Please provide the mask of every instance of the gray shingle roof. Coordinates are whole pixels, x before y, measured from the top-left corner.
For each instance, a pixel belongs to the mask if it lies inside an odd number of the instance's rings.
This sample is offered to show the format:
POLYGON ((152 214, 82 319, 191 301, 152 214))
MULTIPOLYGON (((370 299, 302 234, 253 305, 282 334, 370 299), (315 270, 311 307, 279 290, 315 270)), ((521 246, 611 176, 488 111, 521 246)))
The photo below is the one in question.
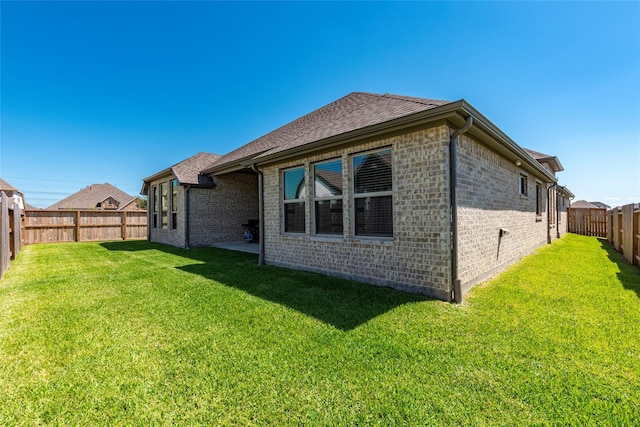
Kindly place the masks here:
POLYGON ((93 184, 53 204, 45 209, 95 209, 97 204, 110 197, 117 200, 121 205, 131 200, 132 196, 108 183, 103 184, 93 184))
POLYGON ((212 169, 226 166, 249 158, 269 155, 316 142, 328 138, 441 106, 451 101, 436 100, 387 94, 377 94, 361 92, 354 92, 326 105, 287 124, 225 155, 207 168, 205 173, 212 169))
POLYGON ((581 208, 588 209, 586 208, 594 209, 599 207, 585 200, 577 200, 579 201, 572 202, 570 206, 570 207, 575 209, 578 208, 583 209, 581 208))
POLYGON ((143 185, 140 193, 144 195, 148 194, 150 182, 169 176, 173 176, 178 180, 179 184, 197 185, 202 183, 202 178, 211 179, 207 176, 203 176, 202 171, 218 160, 221 156, 216 154, 200 152, 165 169, 150 176, 143 179, 143 185))
POLYGON ((525 151, 532 157, 540 163, 547 163, 551 165, 555 172, 563 171, 564 169, 559 160, 556 156, 546 154, 536 151, 525 148, 525 151))
POLYGON ((182 184, 198 184, 198 176, 204 168, 210 165, 222 156, 204 152, 201 152, 172 166, 171 169, 177 180, 182 184))
MULTIPOLYGON (((148 177, 143 180, 146 183, 163 177, 167 175, 172 175, 178 180, 180 184, 199 184, 199 175, 201 174, 202 170, 218 160, 221 156, 216 154, 201 152, 167 168, 148 177)), ((142 193, 145 194, 143 185, 143 189, 142 193)))

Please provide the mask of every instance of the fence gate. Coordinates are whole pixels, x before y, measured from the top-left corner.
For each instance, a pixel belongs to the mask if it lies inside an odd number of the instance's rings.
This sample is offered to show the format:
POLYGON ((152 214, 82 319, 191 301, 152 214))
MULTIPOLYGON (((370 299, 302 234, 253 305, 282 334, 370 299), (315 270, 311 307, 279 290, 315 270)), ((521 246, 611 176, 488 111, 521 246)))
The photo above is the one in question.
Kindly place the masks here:
POLYGON ((589 236, 594 236, 606 238, 607 236, 607 217, 605 208, 568 208, 568 231, 572 233, 589 236))

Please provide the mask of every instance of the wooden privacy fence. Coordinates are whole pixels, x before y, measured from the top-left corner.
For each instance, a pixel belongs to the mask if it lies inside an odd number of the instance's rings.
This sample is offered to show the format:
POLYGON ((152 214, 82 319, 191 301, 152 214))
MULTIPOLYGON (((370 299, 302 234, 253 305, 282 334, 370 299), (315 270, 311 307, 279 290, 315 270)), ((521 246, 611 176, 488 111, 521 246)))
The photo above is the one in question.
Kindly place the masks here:
POLYGON ((8 197, 4 192, 0 192, 0 277, 1 279, 9 266, 10 260, 15 259, 22 247, 23 242, 21 233, 22 209, 14 197, 8 197))
POLYGON ((639 253, 640 241, 640 209, 635 208, 635 204, 631 204, 611 209, 608 213, 608 217, 609 231, 607 237, 608 240, 617 251, 621 252, 628 261, 633 264, 640 264, 640 257, 639 253))
POLYGON ((571 233, 590 236, 607 237, 607 210, 604 208, 568 208, 568 231, 571 233))
POLYGON ((65 210, 26 210, 24 219, 23 232, 24 244, 60 242, 99 241, 113 240, 146 239, 147 235, 147 211, 139 211, 65 210))

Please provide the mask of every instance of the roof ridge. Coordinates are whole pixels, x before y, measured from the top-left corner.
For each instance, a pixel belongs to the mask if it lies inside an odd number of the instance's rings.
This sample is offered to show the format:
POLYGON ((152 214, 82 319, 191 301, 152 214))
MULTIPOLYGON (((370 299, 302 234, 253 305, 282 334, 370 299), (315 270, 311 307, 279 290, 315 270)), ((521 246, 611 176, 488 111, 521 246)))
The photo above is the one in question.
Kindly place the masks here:
POLYGON ((440 102, 450 102, 443 100, 438 100, 427 98, 412 97, 394 94, 386 93, 382 96, 403 101, 410 102, 422 105, 431 106, 436 106, 441 105, 440 102))

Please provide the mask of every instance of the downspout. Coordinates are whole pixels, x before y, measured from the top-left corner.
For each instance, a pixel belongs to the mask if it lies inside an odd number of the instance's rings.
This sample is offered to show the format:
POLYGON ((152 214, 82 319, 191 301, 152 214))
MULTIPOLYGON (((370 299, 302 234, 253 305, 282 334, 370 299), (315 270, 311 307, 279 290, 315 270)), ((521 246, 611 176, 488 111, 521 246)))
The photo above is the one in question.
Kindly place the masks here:
POLYGON ((457 195, 457 138, 469 130, 473 123, 473 117, 469 114, 465 126, 457 130, 451 135, 449 145, 449 171, 450 193, 450 210, 451 214, 450 218, 451 250, 451 280, 449 292, 450 302, 453 301, 458 304, 462 303, 462 297, 461 282, 458 276, 458 242, 457 195))
MULTIPOLYGON (((147 195, 147 241, 151 243, 151 230, 153 223, 153 205, 149 206, 149 199, 154 199, 152 198, 154 197, 147 195)), ((151 188, 151 191, 147 190, 148 195, 149 194, 153 194, 153 190, 151 188)), ((155 200, 153 200, 153 203, 155 203, 155 200)))
POLYGON ((186 187, 185 198, 184 202, 185 208, 185 219, 184 223, 185 229, 185 248, 188 249, 190 248, 190 228, 189 224, 190 210, 190 195, 191 185, 187 183, 186 187))
POLYGON ((560 217, 561 213, 560 209, 559 196, 560 196, 558 191, 556 191, 555 204, 556 202, 556 238, 560 238, 560 217))
POLYGON ((259 203, 259 254, 258 265, 264 265, 264 210, 263 206, 264 202, 263 197, 263 173, 257 167, 255 163, 251 165, 251 169, 258 174, 258 181, 259 203))
MULTIPOLYGON (((551 236, 551 221, 553 213, 548 209, 547 209, 548 213, 547 218, 547 242, 549 245, 552 241, 551 236)), ((548 189, 547 190, 547 207, 550 205, 550 201, 551 197, 550 195, 551 189, 552 189, 557 186, 557 182, 546 188, 548 189)), ((557 209, 557 199, 556 201, 556 211, 557 209)), ((557 227, 557 221, 556 223, 556 229, 557 227)))

